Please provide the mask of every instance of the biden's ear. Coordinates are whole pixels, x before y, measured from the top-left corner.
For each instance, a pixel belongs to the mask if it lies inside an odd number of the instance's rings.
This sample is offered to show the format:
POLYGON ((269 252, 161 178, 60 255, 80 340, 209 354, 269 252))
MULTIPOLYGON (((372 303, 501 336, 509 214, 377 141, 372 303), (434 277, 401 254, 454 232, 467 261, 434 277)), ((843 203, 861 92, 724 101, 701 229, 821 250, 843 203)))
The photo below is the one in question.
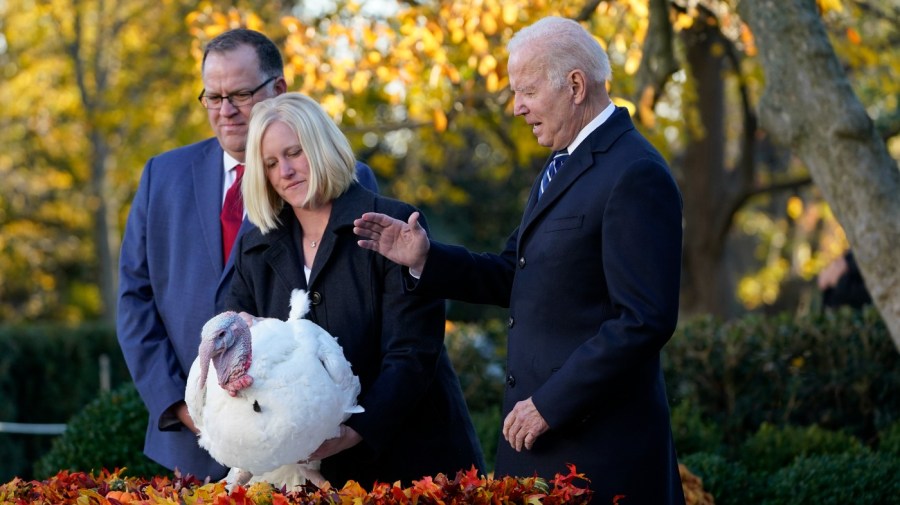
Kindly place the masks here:
POLYGON ((587 95, 586 76, 582 70, 578 69, 573 69, 567 76, 567 86, 570 91, 572 97, 573 103, 580 104, 585 100, 587 95))

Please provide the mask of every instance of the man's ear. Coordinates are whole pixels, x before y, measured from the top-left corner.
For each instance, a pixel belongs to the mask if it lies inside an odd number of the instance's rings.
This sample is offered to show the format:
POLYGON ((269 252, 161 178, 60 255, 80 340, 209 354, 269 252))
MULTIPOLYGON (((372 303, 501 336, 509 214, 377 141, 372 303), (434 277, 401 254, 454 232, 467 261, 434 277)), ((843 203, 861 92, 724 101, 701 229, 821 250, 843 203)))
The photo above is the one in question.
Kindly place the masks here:
POLYGON ((275 80, 274 88, 276 96, 285 93, 287 90, 287 84, 285 79, 282 75, 275 80))
POLYGON ((584 72, 579 69, 573 69, 567 76, 567 84, 572 94, 574 104, 579 104, 585 100, 587 92, 586 89, 586 77, 584 72))

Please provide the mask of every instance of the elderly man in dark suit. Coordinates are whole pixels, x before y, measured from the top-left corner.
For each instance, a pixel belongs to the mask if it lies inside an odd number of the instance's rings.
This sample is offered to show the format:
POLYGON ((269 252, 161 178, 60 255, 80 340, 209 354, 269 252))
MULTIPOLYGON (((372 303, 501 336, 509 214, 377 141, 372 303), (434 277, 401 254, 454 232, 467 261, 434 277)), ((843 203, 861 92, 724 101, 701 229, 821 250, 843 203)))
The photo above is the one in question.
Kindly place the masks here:
MULTIPOLYGON (((238 28, 219 35, 207 45, 202 64, 203 91, 199 99, 206 109, 215 137, 161 154, 147 161, 128 219, 120 255, 117 331, 119 342, 134 382, 150 414, 144 451, 150 458, 168 468, 201 477, 222 478, 227 471, 198 445, 194 427, 184 402, 186 376, 197 354, 202 324, 223 309, 234 271, 233 240, 252 228, 239 204, 231 205, 231 198, 240 193, 236 183, 243 168, 250 111, 255 103, 286 92, 282 58, 275 44, 259 32, 238 28), (235 212, 227 217, 226 208, 235 212)), ((376 192, 375 178, 368 166, 357 164, 359 181, 376 192)))
POLYGON ((500 254, 478 254, 430 240, 414 214, 405 222, 370 212, 353 222, 360 246, 378 252, 408 268, 406 283, 414 293, 509 307, 507 381, 503 410, 505 418, 496 466, 497 474, 554 476, 573 464, 590 479, 597 503, 609 503, 621 494, 620 503, 657 505, 684 503, 660 362, 660 351, 675 330, 678 311, 682 231, 681 195, 664 159, 635 128, 626 110, 613 105, 604 86, 611 76, 607 55, 598 42, 575 21, 550 17, 518 32, 509 43, 508 74, 515 97, 514 112, 531 125, 539 144, 554 151, 540 177, 536 179, 521 222, 500 254))

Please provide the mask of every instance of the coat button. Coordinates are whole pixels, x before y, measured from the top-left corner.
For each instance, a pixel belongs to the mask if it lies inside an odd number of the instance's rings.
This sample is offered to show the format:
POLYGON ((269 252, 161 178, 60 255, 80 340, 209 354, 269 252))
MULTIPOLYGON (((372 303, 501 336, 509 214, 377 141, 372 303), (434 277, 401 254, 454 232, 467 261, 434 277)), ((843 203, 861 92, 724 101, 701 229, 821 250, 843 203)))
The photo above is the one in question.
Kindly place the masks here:
POLYGON ((320 304, 322 300, 322 295, 318 292, 312 292, 310 295, 310 299, 311 305, 315 306, 320 304))
POLYGON ((508 374, 506 378, 506 382, 507 384, 510 388, 514 388, 516 384, 516 380, 514 376, 512 374, 508 374))
POLYGON ((524 268, 526 264, 526 260, 524 256, 521 256, 518 261, 518 265, 520 269, 524 268))
POLYGON ((514 319, 511 315, 508 320, 508 328, 513 328, 513 327, 515 323, 514 319))

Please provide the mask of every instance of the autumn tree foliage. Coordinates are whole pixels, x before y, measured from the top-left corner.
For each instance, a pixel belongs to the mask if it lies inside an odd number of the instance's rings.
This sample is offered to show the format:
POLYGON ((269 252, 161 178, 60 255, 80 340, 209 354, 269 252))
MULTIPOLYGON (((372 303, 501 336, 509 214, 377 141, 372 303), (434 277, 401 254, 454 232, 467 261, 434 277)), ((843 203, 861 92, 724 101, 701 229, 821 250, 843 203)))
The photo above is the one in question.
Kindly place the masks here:
MULTIPOLYGON (((860 247, 868 282, 891 278, 892 272, 871 266, 886 261, 862 244, 877 236, 881 252, 890 246, 880 222, 867 220, 862 234, 854 222, 891 209, 869 207, 866 195, 891 195, 891 184, 854 184, 854 206, 838 203, 846 178, 817 175, 850 171, 847 158, 813 159, 800 145, 813 135, 784 134, 765 114, 775 109, 784 118, 824 109, 829 87, 816 87, 836 74, 787 83, 781 73, 800 79, 801 61, 809 31, 818 24, 817 47, 832 48, 848 84, 883 144, 882 163, 899 157, 897 8, 886 0, 799 0, 790 3, 713 0, 435 0, 426 2, 334 1, 325 8, 279 2, 239 3, 163 1, 149 6, 121 2, 101 8, 101 3, 56 1, 35 4, 12 2, 0 8, 0 26, 6 42, 0 52, 4 96, 18 98, 0 113, 0 137, 11 147, 0 156, 0 172, 8 182, 0 192, 0 277, 0 318, 25 320, 46 317, 78 319, 109 313, 109 285, 119 233, 144 160, 153 153, 211 135, 195 98, 201 86, 198 73, 203 43, 227 29, 242 25, 268 33, 284 51, 289 88, 319 99, 350 137, 359 158, 375 168, 385 193, 422 207, 437 238, 482 250, 497 250, 517 223, 531 184, 548 153, 534 141, 526 123, 512 115, 505 65, 507 40, 520 28, 550 13, 580 20, 607 49, 613 66, 612 97, 635 115, 637 125, 668 158, 684 192, 685 232, 682 313, 728 316, 747 310, 808 310, 815 306, 814 275, 848 246, 860 247), (805 23, 782 25, 769 16, 801 12, 805 23), (766 96, 787 96, 774 109, 766 106, 766 96)), ((891 296, 886 288, 875 288, 880 308, 891 296)), ((830 146, 840 144, 821 130, 809 129, 830 146)))

